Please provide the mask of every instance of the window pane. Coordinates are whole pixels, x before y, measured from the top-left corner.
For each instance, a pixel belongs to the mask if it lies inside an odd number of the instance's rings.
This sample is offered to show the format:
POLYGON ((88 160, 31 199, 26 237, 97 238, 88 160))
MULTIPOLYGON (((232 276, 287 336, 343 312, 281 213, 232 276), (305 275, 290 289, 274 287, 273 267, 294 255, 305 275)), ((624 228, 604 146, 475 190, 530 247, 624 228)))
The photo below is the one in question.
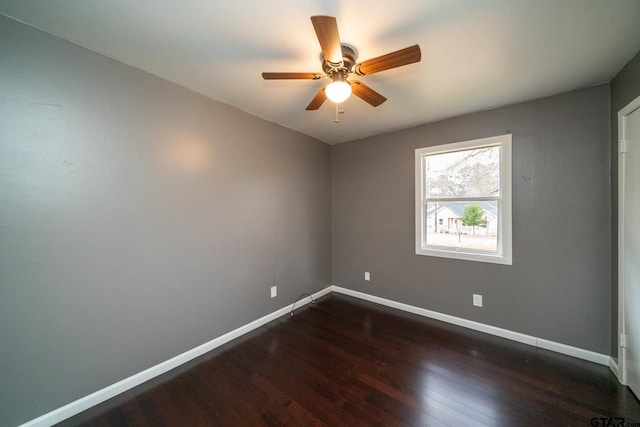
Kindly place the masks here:
POLYGON ((496 146, 480 148, 425 156, 426 168, 426 198, 486 197, 499 195, 499 160, 500 148, 496 146))
POLYGON ((425 213, 426 245, 451 248, 462 248, 477 251, 497 251, 498 217, 497 201, 479 201, 475 202, 429 202, 425 213))

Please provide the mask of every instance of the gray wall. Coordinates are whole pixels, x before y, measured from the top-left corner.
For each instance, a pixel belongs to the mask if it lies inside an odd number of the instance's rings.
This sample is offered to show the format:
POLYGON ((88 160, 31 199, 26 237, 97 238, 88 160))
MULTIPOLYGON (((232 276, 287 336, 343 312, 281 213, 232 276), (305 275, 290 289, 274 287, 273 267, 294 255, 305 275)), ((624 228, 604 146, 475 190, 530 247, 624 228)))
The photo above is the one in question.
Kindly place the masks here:
POLYGON ((0 278, 0 426, 20 424, 170 358, 293 302, 300 293, 322 290, 330 281, 330 146, 308 137, 285 129, 145 73, 0 16, 0 278), (277 299, 268 298, 272 282, 280 287, 277 299))
POLYGON ((617 114, 621 109, 640 95, 640 51, 611 81, 611 156, 612 232, 612 287, 611 308, 612 318, 611 323, 612 327, 611 354, 617 358, 618 346, 618 273, 617 269, 618 257, 618 240, 617 236, 618 230, 618 154, 618 121, 617 114))
POLYGON ((443 121, 332 147, 332 278, 334 284, 424 308, 606 354, 610 351, 611 252, 610 248, 609 111, 609 85, 600 86, 443 121), (414 248, 414 148, 504 134, 508 131, 513 133, 513 265, 509 266, 415 255, 414 248), (484 295, 484 308, 472 307, 472 293, 484 295), (371 282, 363 281, 365 271, 371 271, 371 282), (533 177, 531 182, 522 176, 533 177))

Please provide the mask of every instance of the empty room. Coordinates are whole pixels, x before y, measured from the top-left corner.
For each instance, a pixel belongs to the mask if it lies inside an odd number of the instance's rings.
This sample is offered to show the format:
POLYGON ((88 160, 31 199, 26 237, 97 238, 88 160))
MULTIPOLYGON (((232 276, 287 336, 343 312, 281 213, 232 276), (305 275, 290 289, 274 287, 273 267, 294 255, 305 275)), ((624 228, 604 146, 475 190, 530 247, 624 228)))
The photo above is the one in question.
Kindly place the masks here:
POLYGON ((494 0, 302 1, 0 0, 0 426, 541 426, 640 426, 640 229, 635 222, 640 203, 640 0, 494 0))

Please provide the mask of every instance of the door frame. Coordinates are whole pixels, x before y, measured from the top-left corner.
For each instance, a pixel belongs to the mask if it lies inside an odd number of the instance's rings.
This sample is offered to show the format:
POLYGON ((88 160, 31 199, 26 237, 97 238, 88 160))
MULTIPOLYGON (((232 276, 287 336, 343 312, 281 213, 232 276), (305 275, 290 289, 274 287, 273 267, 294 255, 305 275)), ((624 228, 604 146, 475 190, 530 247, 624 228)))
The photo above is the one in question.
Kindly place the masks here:
POLYGON ((621 335, 626 335, 625 310, 624 265, 624 243, 625 219, 624 215, 625 173, 625 165, 624 156, 621 148, 623 139, 625 135, 625 118, 640 107, 640 95, 618 112, 618 139, 617 143, 618 169, 618 229, 617 231, 618 239, 618 335, 616 338, 618 350, 618 377, 620 382, 625 385, 627 384, 627 376, 626 355, 625 348, 621 346, 620 339, 621 335))

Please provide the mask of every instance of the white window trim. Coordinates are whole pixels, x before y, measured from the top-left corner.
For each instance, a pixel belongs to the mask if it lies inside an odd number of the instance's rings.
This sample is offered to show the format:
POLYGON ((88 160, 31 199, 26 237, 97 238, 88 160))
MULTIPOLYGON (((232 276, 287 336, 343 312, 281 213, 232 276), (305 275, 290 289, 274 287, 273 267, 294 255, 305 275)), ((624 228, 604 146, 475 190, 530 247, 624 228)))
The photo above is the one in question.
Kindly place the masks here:
POLYGON ((465 260, 512 265, 512 155, 512 139, 511 134, 497 136, 415 149, 415 236, 416 254, 423 255, 465 260), (424 224, 424 213, 425 205, 423 197, 424 193, 424 167, 423 156, 485 147, 500 145, 500 194, 498 230, 498 251, 494 253, 474 252, 470 250, 464 250, 440 248, 423 248, 424 224))

